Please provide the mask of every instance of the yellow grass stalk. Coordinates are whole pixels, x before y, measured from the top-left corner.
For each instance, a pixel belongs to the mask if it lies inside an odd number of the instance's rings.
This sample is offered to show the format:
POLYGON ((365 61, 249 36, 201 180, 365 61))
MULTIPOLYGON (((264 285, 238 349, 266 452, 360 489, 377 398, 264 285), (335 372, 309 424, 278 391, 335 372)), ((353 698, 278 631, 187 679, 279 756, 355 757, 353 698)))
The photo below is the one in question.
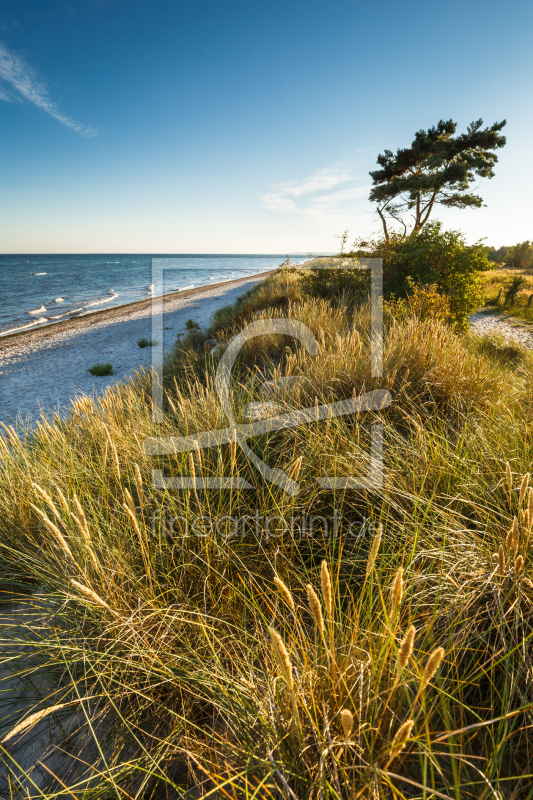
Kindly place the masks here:
POLYGON ((132 516, 136 518, 136 510, 134 504, 133 499, 128 489, 124 487, 124 495, 126 499, 127 505, 130 511, 132 516))
POLYGON ((396 573, 391 592, 391 602, 390 619, 394 620, 397 614, 401 603, 403 588, 403 567, 399 567, 396 573))
POLYGON ((320 601, 314 589, 311 584, 307 584, 307 590, 308 600, 313 618, 322 636, 324 635, 324 623, 320 601))
POLYGON ((77 514, 71 513, 72 517, 76 523, 80 531, 85 542, 85 545, 93 564, 98 571, 100 569, 100 565, 92 547, 91 537, 89 531, 85 514, 76 495, 73 496, 73 501, 77 514))
POLYGON ((61 522, 62 521, 58 511, 53 501, 46 491, 41 487, 37 484, 32 482, 33 487, 37 493, 47 504, 56 518, 61 522))
POLYGON ((512 531, 513 545, 515 553, 516 554, 519 544, 519 525, 517 517, 514 517, 512 527, 512 531))
POLYGON ((230 464, 231 472, 233 472, 235 467, 236 460, 237 440, 237 431, 234 429, 232 439, 230 443, 230 464))
POLYGON ((348 739, 353 729, 354 723, 354 718, 352 712, 348 709, 342 709, 340 713, 341 723, 343 730, 345 740, 348 739))
POLYGON ((118 454, 114 443, 110 440, 109 444, 111 450, 114 467, 118 478, 120 482, 121 476, 120 465, 119 463, 118 454))
POLYGON ((298 479, 301 469, 303 461, 303 456, 299 456, 294 463, 290 469, 289 473, 289 477, 295 481, 298 479))
POLYGON ((65 497, 63 493, 60 488, 56 485, 55 488, 60 499, 63 510, 67 513, 71 513, 70 512, 69 506, 65 497))
POLYGON ((64 703, 62 704, 58 704, 36 712, 32 714, 13 728, 0 742, 2 745, 6 743, 17 735, 24 732, 36 724, 41 720, 50 714, 63 708, 70 703, 64 703))
POLYGON ((524 567, 524 559, 522 555, 518 555, 516 558, 514 567, 515 571, 516 576, 517 575, 522 572, 522 571, 524 567))
POLYGON ((327 614, 331 620, 333 616, 333 604, 332 587, 330 573, 328 567, 327 561, 323 560, 321 564, 321 588, 327 614))
POLYGON ((195 452, 200 470, 202 470, 202 456, 201 449, 197 440, 194 441, 194 446, 195 452))
POLYGON ((86 597, 91 600, 96 604, 110 611, 112 610, 108 604, 97 594, 93 590, 86 586, 71 578, 71 584, 81 593, 86 597))
POLYGON ((380 522, 377 532, 374 537, 372 543, 367 562, 365 579, 367 579, 372 571, 379 548, 381 542, 382 534, 382 526, 380 522))
POLYGON ((438 646, 431 654, 426 665, 421 683, 421 689, 425 688, 435 675, 440 666, 445 654, 444 648, 438 646))
POLYGON ((283 581, 277 576, 274 577, 274 582, 278 590, 287 604, 294 613, 295 611, 295 605, 294 600, 292 594, 289 589, 283 581))
POLYGON ((504 548, 502 544, 500 544, 498 554, 499 568, 499 572, 500 576, 505 576, 505 552, 504 548))
POLYGON ((509 462, 507 462, 506 465, 506 476, 507 482, 509 489, 512 489, 512 483, 513 483, 512 479, 512 475, 511 468, 509 462))
POLYGON ((410 719, 402 723, 402 724, 394 736, 389 753, 389 757, 387 762, 387 766, 402 752, 411 734, 414 724, 414 720, 410 719))
POLYGON ((141 474, 140 469, 137 463, 134 464, 135 479, 137 491, 141 512, 143 512, 144 500, 143 487, 141 474))
POLYGON ((192 452, 189 455, 188 459, 189 465, 190 477, 194 479, 196 476, 195 468, 194 464, 194 460, 192 452))
POLYGON ((63 535, 59 530, 43 511, 30 502, 30 506, 41 518, 47 527, 54 536, 60 546, 68 557, 74 562, 74 559, 71 551, 63 535))
POLYGON ((521 483, 519 495, 519 506, 521 506, 525 497, 528 488, 530 475, 529 473, 526 473, 523 478, 521 483))
POLYGON ((0 420, 0 425, 6 432, 11 443, 18 447, 22 444, 11 426, 7 426, 2 422, 0 420))
POLYGON ((292 672, 292 665, 289 654, 281 637, 275 629, 269 628, 270 633, 273 641, 273 648, 279 664, 284 675, 286 681, 292 693, 294 692, 294 680, 292 672))
POLYGON ((533 523, 533 488, 529 488, 528 501, 528 510, 529 526, 531 529, 531 527, 533 523))
POLYGON ((392 688, 393 692, 400 680, 402 671, 407 665, 411 658, 413 652, 416 629, 412 624, 407 631, 400 645, 397 660, 397 671, 395 680, 392 688))

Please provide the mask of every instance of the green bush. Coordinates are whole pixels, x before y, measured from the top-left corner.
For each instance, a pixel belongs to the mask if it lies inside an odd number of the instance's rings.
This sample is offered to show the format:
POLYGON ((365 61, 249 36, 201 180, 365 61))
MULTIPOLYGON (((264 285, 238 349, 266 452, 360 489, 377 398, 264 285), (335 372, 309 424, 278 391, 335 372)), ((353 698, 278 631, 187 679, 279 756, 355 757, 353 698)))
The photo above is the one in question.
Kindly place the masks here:
POLYGON ((431 319, 451 323, 455 322, 455 318, 451 310, 449 298, 445 295, 439 293, 435 285, 415 284, 412 279, 408 279, 412 294, 407 298, 384 300, 384 312, 386 316, 391 317, 399 321, 405 320, 412 316, 422 320, 431 319))
POLYGON ((88 370, 92 375, 97 376, 113 375, 113 368, 111 363, 107 362, 108 363, 95 364, 88 370))
POLYGON ((154 346, 158 344, 159 343, 156 339, 149 340, 146 338, 142 338, 137 341, 138 347, 143 348, 149 346, 154 346))
MULTIPOLYGON (((343 268, 337 266, 339 259, 328 259, 328 266, 318 269, 309 270, 300 275, 301 288, 309 295, 326 299, 347 295, 355 299, 367 298, 370 286, 370 271, 363 268, 343 268), (328 267, 331 262, 331 268, 328 267)), ((348 259, 343 259, 341 263, 345 263, 348 259)), ((358 262, 354 258, 354 265, 358 262)))
POLYGON ((200 327, 197 321, 191 320, 193 319, 188 319, 185 324, 185 328, 188 330, 199 329, 200 327))
POLYGON ((435 286, 438 293, 448 296, 451 312, 460 328, 465 328, 469 314, 482 303, 481 282, 477 273, 482 270, 490 269, 486 247, 480 242, 467 246, 464 234, 459 231, 443 231, 441 222, 434 222, 426 225, 418 234, 405 237, 395 234, 390 236, 388 241, 383 238, 358 243, 362 249, 350 254, 383 258, 384 290, 386 299, 408 297, 412 292, 408 278, 421 283, 435 286))

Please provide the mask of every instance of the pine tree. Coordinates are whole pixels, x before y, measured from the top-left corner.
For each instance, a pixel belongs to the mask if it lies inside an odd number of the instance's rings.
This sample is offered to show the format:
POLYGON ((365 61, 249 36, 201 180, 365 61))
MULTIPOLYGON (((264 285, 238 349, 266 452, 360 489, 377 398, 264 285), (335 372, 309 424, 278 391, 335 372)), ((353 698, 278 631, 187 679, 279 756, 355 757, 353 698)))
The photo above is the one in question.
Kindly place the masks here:
POLYGON ((403 217, 407 211, 413 211, 414 224, 409 234, 417 234, 426 223, 436 205, 459 208, 480 207, 484 204, 481 197, 467 191, 476 177, 493 178, 493 169, 498 159, 493 151, 504 146, 507 140, 499 133, 507 121, 493 124, 490 128, 481 129, 484 122, 480 119, 470 124, 466 133, 455 136, 457 124, 451 120, 445 121, 441 120, 436 127, 417 132, 411 147, 396 150, 396 154, 387 149, 376 159, 381 168, 370 173, 374 184, 368 199, 377 204, 377 211, 382 221, 385 237, 389 237, 388 223, 395 221, 403 226, 404 236, 408 235, 408 226, 403 217))

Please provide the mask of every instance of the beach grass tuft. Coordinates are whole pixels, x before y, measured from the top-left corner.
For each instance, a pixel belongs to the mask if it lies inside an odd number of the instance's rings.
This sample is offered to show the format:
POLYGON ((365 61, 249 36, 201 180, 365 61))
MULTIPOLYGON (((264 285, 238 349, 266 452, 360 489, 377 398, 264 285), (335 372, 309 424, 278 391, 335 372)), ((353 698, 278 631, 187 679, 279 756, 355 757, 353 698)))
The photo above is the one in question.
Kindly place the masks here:
POLYGON ((100 376, 113 375, 113 367, 111 363, 108 362, 104 363, 97 363, 92 366, 88 370, 92 375, 96 376, 100 376))

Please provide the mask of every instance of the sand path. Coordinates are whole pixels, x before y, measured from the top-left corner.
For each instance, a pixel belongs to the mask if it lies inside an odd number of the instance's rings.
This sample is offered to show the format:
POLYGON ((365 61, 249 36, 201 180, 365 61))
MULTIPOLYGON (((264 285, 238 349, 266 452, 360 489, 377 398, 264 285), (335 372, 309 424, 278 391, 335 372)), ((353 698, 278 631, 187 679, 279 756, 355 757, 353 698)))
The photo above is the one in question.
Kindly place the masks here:
MULTIPOLYGON (((108 386, 125 379, 135 369, 150 366, 153 348, 138 348, 137 340, 144 337, 151 339, 151 302, 145 301, 127 307, 104 311, 36 331, 0 339, 0 420, 6 424, 12 424, 16 421, 30 423, 40 416, 41 410, 66 410, 70 400, 81 394, 98 395, 103 393, 108 386), (111 362, 114 370, 114 376, 93 377, 88 370, 94 363, 111 362)), ((208 325, 215 310, 228 304, 234 303, 237 298, 266 276, 261 275, 213 285, 205 289, 193 290, 165 299, 163 322, 164 330, 163 349, 168 351, 176 341, 176 334, 185 332, 185 323, 190 317, 204 327, 208 325)), ((161 315, 163 304, 159 301, 154 310, 161 315)))

